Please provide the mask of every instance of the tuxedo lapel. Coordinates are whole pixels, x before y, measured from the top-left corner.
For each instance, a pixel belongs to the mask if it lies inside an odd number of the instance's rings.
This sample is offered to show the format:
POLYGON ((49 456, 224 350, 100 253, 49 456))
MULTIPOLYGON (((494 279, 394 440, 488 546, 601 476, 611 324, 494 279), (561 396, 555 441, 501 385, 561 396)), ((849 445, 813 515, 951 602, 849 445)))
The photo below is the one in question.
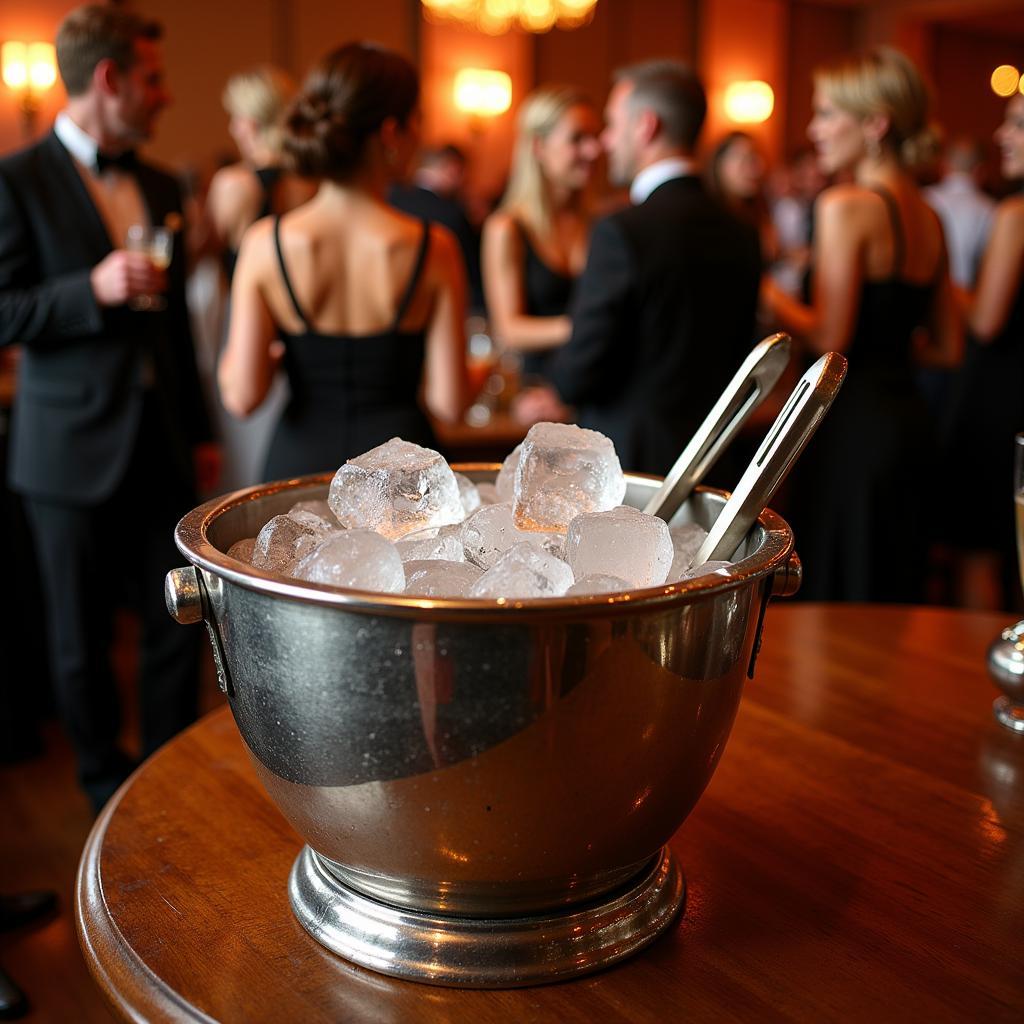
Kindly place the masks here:
POLYGON ((99 254, 96 262, 111 251, 114 246, 101 216, 93 201, 73 159, 55 134, 51 132, 46 141, 49 161, 62 187, 59 193, 66 196, 74 212, 69 212, 69 229, 85 231, 88 238, 99 254))

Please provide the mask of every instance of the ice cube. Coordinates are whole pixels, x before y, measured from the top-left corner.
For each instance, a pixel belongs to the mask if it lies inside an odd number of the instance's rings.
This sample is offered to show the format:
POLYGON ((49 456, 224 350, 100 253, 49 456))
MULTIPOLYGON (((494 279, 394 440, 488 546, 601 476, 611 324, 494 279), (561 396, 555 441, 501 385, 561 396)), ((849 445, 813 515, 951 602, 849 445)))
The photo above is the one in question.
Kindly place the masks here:
POLYGON ((493 504, 499 503, 502 500, 494 484, 484 482, 477 485, 477 489, 482 505, 493 504))
POLYGON ((568 424, 540 423, 532 426, 524 441, 516 473, 514 511, 516 524, 520 529, 564 532, 573 518, 582 513, 606 511, 619 505, 625 494, 626 482, 611 440, 597 432, 568 424))
POLYGON ((339 523, 326 500, 322 499, 301 501, 294 504, 287 514, 295 520, 320 529, 325 533, 329 530, 335 530, 339 528, 339 523))
POLYGON ((400 594, 405 588, 405 574, 399 554, 394 544, 374 531, 363 529, 349 529, 334 533, 321 542, 298 563, 292 574, 298 579, 338 587, 400 594))
POLYGON ((579 579, 567 590, 567 596, 580 595, 586 595, 627 591, 633 588, 630 582, 619 577, 600 573, 593 573, 579 579))
POLYGON ((228 557, 236 559, 247 564, 251 565, 256 542, 256 538, 246 538, 236 542, 230 547, 226 553, 228 557))
POLYGON ((512 503, 514 500, 516 475, 523 445, 520 442, 504 460, 495 480, 494 486, 498 497, 497 501, 512 503))
POLYGON ((323 531, 288 515, 273 516, 264 526, 256 539, 251 563, 253 567, 272 572, 288 573, 297 561, 303 557, 324 538, 323 531))
POLYGON ((674 552, 673 561, 666 581, 673 582, 680 580, 689 568, 693 559, 707 535, 707 530, 693 522, 670 528, 674 552))
POLYGON ((472 514, 462 525, 462 542, 467 560, 484 569, 492 567, 501 554, 516 544, 528 540, 556 557, 561 557, 563 537, 559 534, 520 531, 516 528, 511 504, 503 503, 483 506, 472 514))
POLYGON ((464 516, 467 516, 480 507, 482 500, 477 486, 467 477, 459 473, 454 473, 457 483, 464 516))
POLYGON ((434 559, 430 560, 413 560, 405 562, 406 583, 405 594, 432 597, 466 597, 471 585, 483 574, 483 570, 464 562, 434 559))
POLYGON ((395 543, 403 563, 413 560, 444 560, 458 562, 465 562, 462 538, 462 524, 455 524, 411 533, 395 543))
POLYGON ((384 444, 349 461, 338 470, 331 483, 328 502, 341 525, 351 528, 372 529, 392 541, 419 530, 461 522, 463 515, 458 486, 453 472, 438 452, 393 437, 384 444))
POLYGON ((524 541, 516 544, 501 555, 494 565, 472 584, 469 591, 469 597, 500 599, 557 597, 563 595, 573 583, 572 572, 566 563, 548 553, 533 543, 524 541))
POLYGON ((598 573, 627 579, 632 587, 651 587, 665 582, 673 557, 673 547, 668 525, 661 519, 628 506, 619 506, 609 511, 581 514, 573 519, 567 532, 565 549, 566 557, 576 579, 598 573))
POLYGON ((728 578, 730 575, 731 562, 724 560, 709 560, 701 565, 687 570, 680 578, 679 582, 701 578, 707 576, 720 576, 728 578))

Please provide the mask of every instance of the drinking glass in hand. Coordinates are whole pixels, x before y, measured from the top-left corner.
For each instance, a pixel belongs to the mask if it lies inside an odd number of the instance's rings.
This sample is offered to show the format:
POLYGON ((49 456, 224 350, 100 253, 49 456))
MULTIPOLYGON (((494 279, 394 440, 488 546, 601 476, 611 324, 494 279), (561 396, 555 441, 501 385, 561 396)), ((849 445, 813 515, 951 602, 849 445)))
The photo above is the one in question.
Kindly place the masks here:
MULTIPOLYGON (((143 225, 133 225, 127 229, 126 250, 145 253, 149 258, 155 268, 159 270, 166 270, 170 265, 173 249, 173 234, 168 228, 143 225)), ((161 295, 149 294, 140 294, 130 299, 130 308, 137 310, 160 310, 166 308, 166 301, 161 295)))
MULTIPOLYGON (((994 706, 995 718, 1004 726, 1016 732, 1024 733, 1024 620, 1002 631, 1000 638, 990 647, 988 658, 989 671, 1004 695, 996 699, 994 706)), ((1015 436, 1014 467, 1014 494, 1018 557, 1022 583, 1024 583, 1024 433, 1015 436)))

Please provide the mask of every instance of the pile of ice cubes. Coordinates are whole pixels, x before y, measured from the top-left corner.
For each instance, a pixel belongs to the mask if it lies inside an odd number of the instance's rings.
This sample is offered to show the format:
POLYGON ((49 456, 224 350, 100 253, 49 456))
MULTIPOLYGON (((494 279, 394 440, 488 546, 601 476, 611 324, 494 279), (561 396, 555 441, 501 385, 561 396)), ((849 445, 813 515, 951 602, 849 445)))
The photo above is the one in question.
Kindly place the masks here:
POLYGON ((707 532, 694 523, 671 528, 662 520, 622 504, 627 484, 611 440, 595 431, 561 423, 538 423, 505 461, 493 485, 476 484, 451 469, 439 453, 396 438, 344 464, 333 477, 327 500, 298 502, 287 514, 273 517, 256 537, 236 542, 227 554, 266 571, 328 586, 427 597, 505 600, 613 593, 680 581, 712 573, 727 574, 729 562, 709 562, 693 570, 689 567, 707 532))

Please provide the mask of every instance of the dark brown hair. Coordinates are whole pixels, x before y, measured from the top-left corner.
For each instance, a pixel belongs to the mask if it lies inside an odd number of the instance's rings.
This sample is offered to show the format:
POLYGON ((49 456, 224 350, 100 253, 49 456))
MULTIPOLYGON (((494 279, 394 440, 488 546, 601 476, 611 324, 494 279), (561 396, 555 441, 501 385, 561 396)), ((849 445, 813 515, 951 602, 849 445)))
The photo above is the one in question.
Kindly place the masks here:
POLYGON ((368 142, 388 117, 405 126, 420 97, 417 72, 411 63, 398 54, 366 43, 351 43, 331 52, 310 72, 300 93, 286 114, 283 147, 299 174, 343 180, 351 176, 361 165, 368 142))
POLYGON ((70 12, 58 28, 55 45, 58 67, 68 95, 77 96, 88 91, 95 68, 103 59, 110 59, 124 73, 136 63, 135 43, 137 39, 159 40, 163 35, 160 23, 111 5, 91 4, 77 8, 70 12))
POLYGON ((627 100, 630 110, 649 109, 659 118, 664 136, 670 143, 688 151, 694 149, 706 116, 707 102, 704 88, 698 76, 685 63, 669 60, 654 60, 625 67, 615 72, 614 81, 627 81, 634 87, 627 100))

